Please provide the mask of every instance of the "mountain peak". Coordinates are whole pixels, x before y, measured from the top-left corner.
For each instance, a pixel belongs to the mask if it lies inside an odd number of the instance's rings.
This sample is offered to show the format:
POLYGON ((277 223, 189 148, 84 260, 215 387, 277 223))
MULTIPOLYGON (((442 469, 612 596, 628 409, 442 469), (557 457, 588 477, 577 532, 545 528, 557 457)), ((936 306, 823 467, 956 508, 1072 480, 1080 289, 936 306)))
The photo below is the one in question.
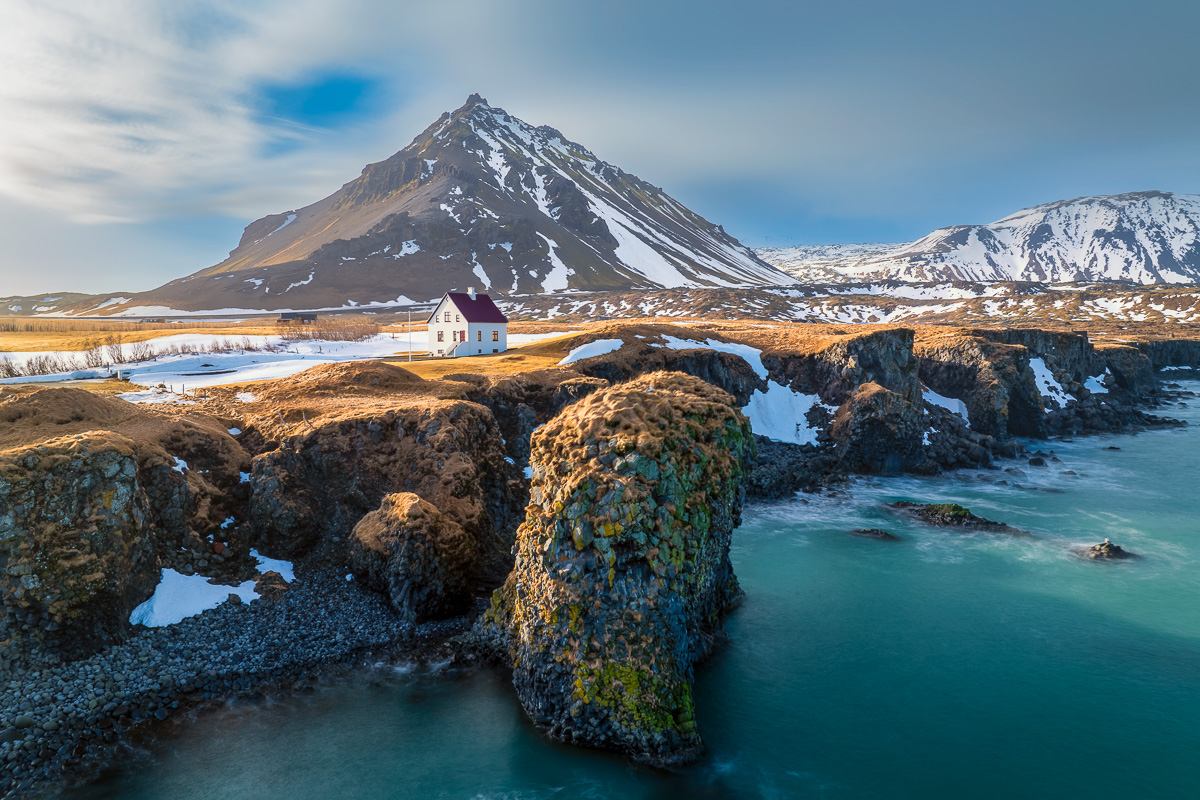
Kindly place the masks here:
POLYGON ((534 127, 472 93, 463 107, 442 115, 398 153, 366 166, 360 175, 329 196, 303 208, 267 216, 248 225, 241 241, 224 262, 147 294, 136 302, 184 308, 310 308, 378 305, 429 300, 474 284, 492 293, 512 295, 661 288, 762 286, 793 283, 791 278, 762 261, 730 235, 651 184, 608 163, 549 126, 534 127))
POLYGON ((467 99, 466 103, 461 107, 464 111, 476 106, 490 107, 486 99, 477 93, 472 93, 467 99))

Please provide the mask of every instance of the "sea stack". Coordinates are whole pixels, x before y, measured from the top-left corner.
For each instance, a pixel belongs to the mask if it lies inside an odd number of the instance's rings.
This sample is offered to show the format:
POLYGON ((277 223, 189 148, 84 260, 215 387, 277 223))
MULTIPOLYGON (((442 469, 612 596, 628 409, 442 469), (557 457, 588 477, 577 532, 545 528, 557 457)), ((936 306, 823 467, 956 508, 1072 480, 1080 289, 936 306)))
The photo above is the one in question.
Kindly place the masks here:
POLYGON ((550 421, 533 435, 531 503, 518 533, 516 566, 477 629, 496 643, 512 664, 517 692, 530 718, 557 740, 618 750, 644 762, 664 766, 686 763, 703 750, 694 717, 692 686, 694 664, 707 653, 724 614, 742 595, 728 558, 732 531, 741 521, 743 463, 755 447, 750 425, 727 393, 695 378, 678 373, 655 372, 588 396, 550 421))

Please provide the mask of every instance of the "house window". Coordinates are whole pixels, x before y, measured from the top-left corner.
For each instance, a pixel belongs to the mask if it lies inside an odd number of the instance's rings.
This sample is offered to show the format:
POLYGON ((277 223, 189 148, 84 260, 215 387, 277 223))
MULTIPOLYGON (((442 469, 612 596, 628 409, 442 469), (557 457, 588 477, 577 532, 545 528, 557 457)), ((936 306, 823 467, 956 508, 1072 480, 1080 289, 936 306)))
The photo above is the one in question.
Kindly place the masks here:
POLYGON ((448 311, 444 312, 444 322, 449 322, 450 320, 450 313, 451 312, 448 311))
POLYGON ((498 332, 499 331, 495 330, 492 333, 492 341, 494 342, 498 342, 498 332))
POLYGON ((477 341, 482 341, 482 331, 478 331, 477 334, 477 341))
POLYGON ((495 349, 495 348, 491 351, 494 353, 498 353, 498 349, 495 349))
POLYGON ((459 314, 455 314, 455 322, 460 322, 461 320, 461 318, 459 314))
POLYGON ((444 331, 438 331, 437 334, 437 341, 440 342, 444 342, 444 331))
POLYGON ((452 331, 452 341, 458 341, 458 331, 452 331))

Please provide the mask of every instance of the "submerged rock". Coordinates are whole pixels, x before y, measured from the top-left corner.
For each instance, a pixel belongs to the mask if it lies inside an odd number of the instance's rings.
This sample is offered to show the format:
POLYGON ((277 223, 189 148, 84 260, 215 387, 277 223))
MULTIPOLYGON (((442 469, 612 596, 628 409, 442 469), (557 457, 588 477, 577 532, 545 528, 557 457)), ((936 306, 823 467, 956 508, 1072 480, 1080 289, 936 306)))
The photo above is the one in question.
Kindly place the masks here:
POLYGON ((851 535, 888 541, 900 541, 900 537, 898 537, 885 530, 876 528, 869 529, 855 529, 850 531, 851 535))
POLYGON ((693 714, 693 664, 707 653, 724 614, 742 595, 729 560, 730 535, 741 519, 743 466, 755 446, 749 424, 727 393, 690 376, 659 372, 592 394, 547 423, 533 436, 531 502, 525 522, 517 532, 517 565, 476 627, 477 634, 495 644, 514 668, 514 685, 529 716, 555 739, 618 750, 650 764, 669 765, 691 761, 703 749, 693 714))
POLYGON ((953 503, 937 504, 922 504, 905 501, 886 504, 888 508, 903 512, 927 524, 942 527, 954 527, 1022 534, 1027 533, 1004 523, 992 521, 972 514, 968 508, 953 503))
POLYGON ((1076 553, 1081 556, 1092 559, 1135 559, 1141 557, 1136 554, 1126 550, 1112 543, 1106 538, 1103 542, 1090 547, 1077 550, 1076 553))
POLYGON ((353 573, 365 584, 388 595, 394 607, 409 620, 417 622, 449 616, 463 611, 469 600, 470 579, 476 565, 477 553, 476 543, 461 526, 444 516, 436 507, 411 492, 386 495, 379 509, 368 514, 355 526, 351 537, 350 556, 353 573))

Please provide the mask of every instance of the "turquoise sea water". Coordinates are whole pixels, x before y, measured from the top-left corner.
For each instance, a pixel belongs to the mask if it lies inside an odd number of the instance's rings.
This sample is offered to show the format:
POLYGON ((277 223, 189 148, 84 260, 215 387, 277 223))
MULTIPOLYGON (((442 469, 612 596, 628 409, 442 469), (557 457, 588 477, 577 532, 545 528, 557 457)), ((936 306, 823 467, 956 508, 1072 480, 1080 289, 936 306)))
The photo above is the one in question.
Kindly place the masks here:
POLYGON ((618 756, 557 745, 528 725, 504 674, 487 671, 456 675, 386 665, 310 696, 206 716, 119 774, 69 796, 77 798, 304 800, 308 798, 777 798, 1193 798, 1200 792, 1200 408, 1167 411, 1193 424, 1186 429, 1048 443, 1062 461, 1041 469, 1017 464, 1028 477, 994 472, 855 481, 844 494, 751 507, 735 537, 733 561, 748 598, 727 622, 728 642, 697 671, 697 716, 709 753, 700 763, 674 774, 641 768, 618 756), (919 526, 879 507, 894 499, 963 503, 980 515, 1030 530, 1032 537, 961 533, 919 526), (1107 538, 1144 556, 1136 562, 1098 563, 1073 557, 1071 550, 1107 538), (859 539, 847 530, 881 526, 903 538, 899 543, 859 539), (1015 480, 1027 488, 1000 485, 979 478, 1015 480))

